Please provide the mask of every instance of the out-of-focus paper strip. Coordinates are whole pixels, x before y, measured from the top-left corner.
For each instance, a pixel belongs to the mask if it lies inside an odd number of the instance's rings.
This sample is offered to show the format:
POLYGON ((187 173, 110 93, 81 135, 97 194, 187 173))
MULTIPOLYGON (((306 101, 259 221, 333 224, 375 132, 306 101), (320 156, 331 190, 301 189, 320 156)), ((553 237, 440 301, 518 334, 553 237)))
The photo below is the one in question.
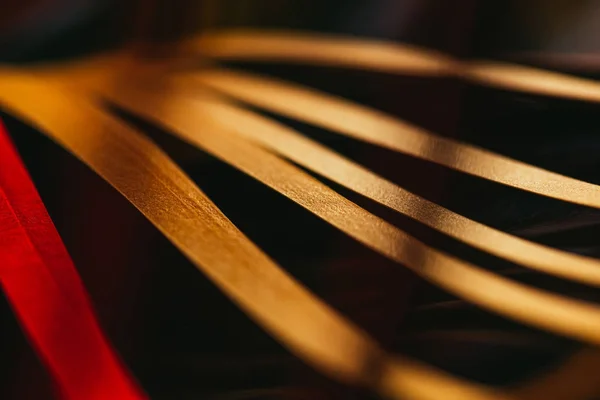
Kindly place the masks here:
POLYGON ((304 32, 282 31, 234 30, 206 33, 181 45, 183 49, 214 58, 275 62, 299 62, 304 64, 355 68, 380 72, 436 77, 453 76, 466 79, 474 83, 506 89, 557 97, 596 102, 600 102, 600 83, 593 80, 513 64, 483 61, 461 61, 435 51, 393 42, 324 35, 304 32))
POLYGON ((390 73, 399 73, 423 76, 446 76, 452 73, 455 62, 447 56, 434 50, 428 50, 409 45, 380 40, 367 40, 349 37, 335 37, 316 33, 275 31, 236 30, 211 33, 183 42, 180 50, 218 58, 266 61, 289 61, 336 67, 352 67, 390 73))
POLYGON ((461 76, 468 80, 480 84, 504 89, 556 97, 593 102, 600 102, 600 82, 589 79, 581 78, 560 73, 518 65, 491 61, 473 61, 465 65, 461 76))
POLYGON ((426 130, 400 120, 380 111, 310 89, 277 80, 244 73, 221 70, 206 71, 184 74, 190 82, 195 82, 214 89, 245 102, 285 116, 322 127, 331 131, 417 157, 469 174, 513 187, 556 199, 596 208, 600 208, 600 187, 596 185, 552 172, 470 145, 436 135, 426 130))
POLYGON ((203 149, 239 169, 294 201, 352 237, 391 259, 404 265, 426 279, 456 295, 489 310, 530 325, 556 333, 591 343, 600 344, 600 307, 589 303, 573 300, 513 282, 431 248, 378 217, 361 208, 283 159, 214 123, 208 114, 202 113, 191 98, 156 89, 136 91, 122 86, 105 86, 97 88, 101 94, 125 108, 167 127, 174 134, 186 141, 203 149))
POLYGON ((406 190, 333 151, 281 124, 246 110, 209 93, 200 94, 190 90, 193 84, 183 77, 172 81, 168 94, 170 98, 178 96, 200 99, 194 105, 194 113, 188 118, 196 120, 200 127, 203 121, 213 119, 228 129, 241 135, 335 182, 442 232, 480 249, 530 268, 591 285, 600 286, 600 261, 594 258, 581 256, 534 243, 492 228, 457 214, 406 190))
POLYGON ((342 381, 371 386, 383 395, 398 399, 436 400, 442 398, 456 400, 476 400, 509 399, 477 385, 471 385, 406 359, 392 359, 384 353, 364 334, 341 317, 285 273, 259 249, 250 242, 158 147, 135 131, 91 104, 88 97, 56 84, 4 69, 0 74, 0 103, 5 109, 29 122, 64 147, 89 166, 120 192, 135 206, 200 269, 249 314, 293 352, 323 372, 342 381))

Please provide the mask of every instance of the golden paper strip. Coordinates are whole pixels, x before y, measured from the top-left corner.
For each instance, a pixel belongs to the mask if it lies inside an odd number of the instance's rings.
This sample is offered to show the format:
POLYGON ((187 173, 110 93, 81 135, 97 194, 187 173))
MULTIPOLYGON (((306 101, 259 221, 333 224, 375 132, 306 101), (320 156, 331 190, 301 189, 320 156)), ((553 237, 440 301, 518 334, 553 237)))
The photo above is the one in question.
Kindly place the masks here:
POLYGON ((462 76, 466 79, 475 83, 507 90, 511 90, 541 95, 593 102, 600 102, 600 82, 589 79, 581 78, 566 74, 548 71, 540 69, 506 63, 487 61, 472 61, 466 65, 462 76))
POLYGON ((433 77, 444 77, 455 76, 479 84, 504 89, 578 100, 600 102, 600 83, 593 80, 513 64, 489 61, 460 61, 431 49, 425 49, 395 42, 289 31, 232 30, 206 33, 185 43, 181 48, 214 58, 268 62, 298 62, 303 64, 355 68, 380 72, 433 77))
POLYGON ((190 82, 196 82, 258 107, 330 130, 335 133, 341 134, 442 165, 468 174, 541 195, 594 208, 600 208, 600 186, 542 169, 474 146, 436 135, 422 128, 407 123, 382 112, 321 92, 277 80, 244 73, 218 70, 184 74, 190 82))
MULTIPOLYGON (((452 212, 407 191, 351 161, 282 125, 227 103, 223 98, 207 91, 200 93, 196 90, 196 76, 179 75, 168 82, 170 92, 177 91, 179 95, 201 96, 203 101, 197 103, 198 112, 206 113, 231 129, 272 150, 342 185, 473 246, 530 268, 596 286, 600 285, 600 263, 597 259, 565 252, 524 240, 489 227, 452 212)), ((115 56, 111 57, 104 56, 88 61, 79 62, 62 69, 62 74, 68 74, 69 82, 87 87, 106 88, 112 74, 125 64, 115 56)), ((147 84, 156 89, 158 83, 153 79, 147 84)), ((140 68, 134 65, 133 69, 138 77, 140 68)), ((46 68, 43 72, 53 73, 46 68)))
POLYGON ((337 67, 352 67, 390 73, 399 73, 423 76, 446 76, 451 73, 454 63, 452 59, 439 52, 404 44, 381 40, 377 41, 340 36, 336 37, 316 33, 275 31, 236 30, 208 33, 186 41, 181 46, 181 50, 211 57, 248 60, 269 61, 290 61, 337 67))
POLYGON ((179 96, 200 99, 194 103, 193 118, 199 123, 205 119, 213 119, 227 129, 240 134, 258 144, 341 185, 472 246, 508 260, 536 270, 595 286, 600 286, 600 262, 597 258, 583 256, 559 250, 522 239, 469 219, 412 193, 389 181, 320 144, 277 122, 236 106, 220 97, 206 93, 193 92, 194 83, 184 78, 173 80, 169 89, 168 96, 179 96))
POLYGON ((290 163, 216 124, 210 115, 204 113, 189 96, 170 94, 168 90, 141 90, 119 87, 115 90, 110 86, 104 85, 96 89, 103 95, 123 107, 168 128, 171 133, 234 166, 297 203, 347 234, 383 255, 404 265, 416 273, 453 294, 489 310, 527 324, 559 334, 594 344, 600 344, 600 306, 567 298, 513 282, 431 248, 378 217, 351 202, 290 163))

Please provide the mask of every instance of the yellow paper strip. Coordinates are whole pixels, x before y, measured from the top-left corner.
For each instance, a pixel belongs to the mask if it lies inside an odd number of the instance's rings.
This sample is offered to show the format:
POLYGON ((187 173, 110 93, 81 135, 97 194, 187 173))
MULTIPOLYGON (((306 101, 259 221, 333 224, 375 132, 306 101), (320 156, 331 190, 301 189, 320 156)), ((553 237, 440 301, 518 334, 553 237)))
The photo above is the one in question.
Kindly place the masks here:
POLYGON ((244 236, 163 152, 149 140, 90 103, 89 97, 53 83, 8 70, 0 70, 0 104, 3 108, 30 123, 64 147, 107 181, 136 207, 205 274, 259 323, 293 352, 324 373, 342 381, 371 386, 381 394, 397 399, 434 400, 441 398, 456 400, 476 400, 509 399, 485 388, 469 384, 406 359, 392 359, 358 329, 342 318, 284 272, 244 236))
POLYGON ((347 234, 387 257, 404 265, 426 279, 454 294, 484 308, 524 323, 562 335, 600 345, 600 306, 552 294, 513 282, 431 248, 378 217, 361 208, 286 161, 214 123, 210 115, 202 113, 190 96, 170 95, 168 90, 139 90, 105 85, 97 89, 103 95, 125 108, 168 128, 171 133, 227 162, 294 201, 347 234))
POLYGON ((523 190, 565 201, 600 209, 600 187, 596 185, 552 172, 470 145, 439 136, 374 109, 310 89, 277 80, 244 73, 219 70, 201 72, 182 74, 188 80, 214 89, 245 102, 285 116, 328 129, 336 133, 374 144, 442 165, 469 174, 523 190))

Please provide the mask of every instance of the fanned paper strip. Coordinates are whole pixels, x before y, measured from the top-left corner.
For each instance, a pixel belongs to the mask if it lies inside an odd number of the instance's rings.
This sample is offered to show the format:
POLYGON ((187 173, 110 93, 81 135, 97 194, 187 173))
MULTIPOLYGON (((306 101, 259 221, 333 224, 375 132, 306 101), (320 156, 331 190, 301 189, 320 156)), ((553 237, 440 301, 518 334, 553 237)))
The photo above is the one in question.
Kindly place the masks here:
POLYGON ((207 33, 183 43, 182 49, 215 58, 267 62, 291 62, 315 65, 354 68, 381 72, 430 77, 444 77, 455 76, 477 84, 504 89, 584 101, 600 102, 600 83, 596 81, 519 65, 489 61, 461 61, 435 51, 394 42, 292 31, 233 30, 207 33))
POLYGON ((195 82, 219 91, 246 103, 344 135, 445 166, 464 173, 548 197, 600 209, 600 186, 549 171, 467 144, 443 137, 395 118, 388 114, 321 92, 278 80, 245 73, 222 70, 211 70, 185 74, 190 82, 195 82))
POLYGON ((404 265, 419 275, 450 292, 484 308, 524 323, 562 335, 595 344, 600 344, 600 306, 556 295, 513 282, 431 248, 378 217, 361 208, 286 161, 219 126, 188 96, 169 95, 169 91, 152 90, 136 91, 129 87, 104 85, 96 89, 104 96, 122 106, 168 128, 173 134, 234 166, 297 203, 347 234, 383 255, 404 265))
POLYGON ((219 96, 194 90, 194 82, 184 78, 171 80, 168 96, 196 98, 193 117, 200 127, 200 121, 213 119, 227 129, 237 133, 270 150, 339 184, 472 246, 529 268, 594 286, 600 286, 600 261, 595 258, 577 255, 534 243, 506 233, 469 219, 416 195, 406 190, 318 143, 277 122, 243 109, 219 96))
MULTIPOLYGON (((202 90, 197 74, 176 74, 167 81, 169 93, 203 99, 196 104, 196 116, 200 111, 232 130, 329 179, 470 245, 533 269, 594 286, 600 286, 600 261, 594 258, 577 255, 540 245, 494 229, 457 214, 411 193, 317 143, 276 122, 240 108, 209 90, 202 90)), ((111 86, 106 86, 107 79, 121 68, 128 68, 127 64, 115 57, 100 57, 99 59, 80 62, 57 71, 46 68, 36 72, 53 76, 58 74, 69 79, 74 84, 101 91, 111 86)), ((137 84, 144 85, 150 90, 160 90, 155 79, 137 84)), ((259 83, 266 86, 271 82, 263 79, 259 83)), ((252 79, 257 77, 237 74, 243 78, 252 79)), ((291 85, 285 85, 287 91, 291 85)))
POLYGON ((449 376, 406 359, 392 359, 378 348, 366 335, 342 318, 284 272, 244 236, 162 151, 150 141, 90 103, 89 98, 65 87, 7 70, 0 72, 0 104, 10 112, 24 119, 53 139, 89 166, 120 192, 135 206, 201 270, 252 317, 293 352, 323 372, 342 381, 370 386, 383 395, 398 399, 435 400, 441 398, 452 400, 485 400, 509 398, 449 376))
POLYGON ((455 63, 450 57, 436 51, 384 40, 366 40, 352 37, 332 36, 315 33, 278 31, 233 30, 209 33, 183 42, 180 46, 181 51, 217 58, 274 62, 288 61, 336 67, 347 67, 365 69, 381 72, 425 76, 449 76, 454 69, 455 63))
POLYGON ((22 327, 58 385, 62 398, 75 400, 86 399, 146 399, 145 394, 137 386, 104 336, 97 322, 87 294, 72 262, 6 132, 0 123, 0 283, 22 327))
MULTIPOLYGON (((170 94, 202 99, 196 106, 195 114, 202 113, 255 142, 337 183, 470 245, 526 267, 594 286, 600 286, 600 261, 595 258, 582 256, 537 244, 500 231, 464 217, 413 194, 319 144, 274 121, 245 110, 231 102, 204 86, 204 78, 198 78, 198 73, 177 74, 162 80, 162 85, 167 85, 170 94)), ((121 70, 129 68, 139 71, 134 64, 127 64, 127 58, 113 55, 78 62, 61 69, 44 68, 36 70, 39 75, 67 77, 72 84, 100 91, 112 87, 106 83, 121 70)), ((344 108, 348 102, 279 82, 285 92, 304 104, 315 100, 319 106, 325 101, 336 103, 336 116, 340 116, 337 111, 344 108)), ((234 79, 242 79, 242 83, 233 89, 241 99, 251 101, 260 94, 248 94, 252 89, 267 88, 273 80, 234 72, 234 79), (249 83, 255 86, 244 89, 249 83)), ((160 83, 153 78, 148 81, 138 81, 137 86, 143 85, 149 90, 161 90, 160 83)), ((540 170, 527 164, 508 159, 510 168, 515 166, 510 161, 526 166, 521 181, 531 180, 528 175, 529 169, 540 170)), ((225 71, 225 78, 217 72, 216 90, 223 88, 226 93, 231 84, 223 85, 222 81, 230 75, 225 71)), ((582 181, 586 189, 599 187, 582 181)), ((356 104, 350 104, 349 112, 355 111, 356 104)), ((493 153, 488 153, 495 157, 506 159, 493 153)), ((570 178, 565 177, 569 181, 581 182, 570 178)), ((277 101, 267 103, 276 106, 277 101)), ((289 110, 293 107, 279 106, 289 110)), ((456 143, 459 147, 468 145, 456 143)), ((259 106, 266 106, 262 101, 259 106)), ((191 117, 200 120, 199 116, 191 117)))
POLYGON ((600 102, 600 82, 592 80, 555 72, 513 64, 489 61, 473 61, 468 64, 463 75, 465 79, 478 84, 509 90, 581 101, 594 102, 600 102))

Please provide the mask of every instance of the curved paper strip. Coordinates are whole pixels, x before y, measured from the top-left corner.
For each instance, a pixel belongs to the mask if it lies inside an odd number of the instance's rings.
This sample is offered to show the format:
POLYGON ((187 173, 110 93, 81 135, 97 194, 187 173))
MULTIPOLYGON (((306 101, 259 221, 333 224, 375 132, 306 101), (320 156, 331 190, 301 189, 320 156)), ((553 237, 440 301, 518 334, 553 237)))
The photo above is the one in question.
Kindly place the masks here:
POLYGON ((53 275, 55 281, 74 306, 91 311, 92 304, 69 255, 45 208, 29 175, 13 144, 0 121, 0 186, 4 191, 18 221, 27 235, 28 239, 47 265, 49 273, 53 275))
POLYGON ((600 208, 600 186, 552 172, 470 145, 439 136, 386 114, 364 106, 310 89, 276 80, 243 73, 214 70, 183 75, 191 82, 196 82, 258 107, 325 128, 337 133, 384 147, 445 166, 468 174, 541 195, 594 208, 600 208))
POLYGON ((266 61, 289 61, 328 66, 358 68, 390 73, 399 73, 423 76, 446 76, 451 74, 455 67, 455 60, 435 50, 424 49, 409 45, 380 40, 367 40, 349 37, 321 35, 317 33, 274 31, 236 30, 208 33, 182 43, 181 50, 218 58, 266 61))
POLYGON ((73 264, 8 136, 0 124, 0 282, 15 313, 38 354, 47 366, 56 382, 62 398, 76 400, 80 399, 101 400, 110 398, 127 399, 142 399, 146 398, 124 367, 99 327, 87 294, 73 264))
POLYGON ((566 52, 542 50, 533 50, 531 51, 516 51, 506 52, 501 54, 501 59, 510 60, 513 62, 522 64, 543 66, 544 69, 550 68, 554 70, 560 70, 593 75, 597 73, 600 69, 600 54, 593 52, 570 51, 566 52))
POLYGON ((489 310, 527 324, 594 344, 600 344, 600 306, 573 300, 515 283, 431 248, 378 217, 356 205, 288 162, 214 123, 208 114, 200 114, 201 119, 194 117, 198 109, 190 98, 146 91, 135 91, 121 87, 113 91, 105 86, 99 92, 123 107, 171 129, 173 134, 227 162, 292 200, 352 237, 389 258, 404 265, 426 279, 456 295, 489 310))
MULTIPOLYGON (((207 94, 194 104, 194 113, 188 116, 200 125, 205 119, 213 119, 228 129, 241 135, 339 184, 472 246, 527 267, 591 285, 600 286, 600 260, 565 252, 522 239, 469 219, 414 194, 389 181, 331 150, 283 125, 251 112, 240 108, 218 97, 207 94)), ((171 86, 167 95, 174 97, 192 97, 195 93, 190 93, 188 80, 180 79, 171 86)))
POLYGON ((438 77, 455 75, 478 84, 543 95, 596 102, 600 102, 600 84, 596 81, 514 64, 485 61, 461 61, 429 49, 424 49, 399 43, 292 31, 233 30, 207 33, 185 43, 184 48, 210 57, 228 59, 277 62, 300 62, 304 64, 356 68, 391 73, 438 77))
POLYGON ((475 385, 471 385, 406 359, 394 360, 381 351, 368 337, 337 314, 289 276, 247 239, 158 147, 132 129, 90 104, 87 97, 71 92, 67 95, 56 85, 10 71, 2 71, 0 75, 0 103, 11 112, 27 120, 71 152, 109 182, 135 206, 201 270, 218 286, 265 328, 291 350, 324 373, 343 381, 371 386, 384 395, 399 399, 435 400, 441 398, 456 400, 489 400, 506 398, 475 385))
POLYGON ((560 73, 518 65, 491 61, 473 61, 465 65, 462 75, 465 79, 479 84, 503 89, 556 97, 593 102, 600 102, 600 82, 589 79, 581 78, 560 73))

